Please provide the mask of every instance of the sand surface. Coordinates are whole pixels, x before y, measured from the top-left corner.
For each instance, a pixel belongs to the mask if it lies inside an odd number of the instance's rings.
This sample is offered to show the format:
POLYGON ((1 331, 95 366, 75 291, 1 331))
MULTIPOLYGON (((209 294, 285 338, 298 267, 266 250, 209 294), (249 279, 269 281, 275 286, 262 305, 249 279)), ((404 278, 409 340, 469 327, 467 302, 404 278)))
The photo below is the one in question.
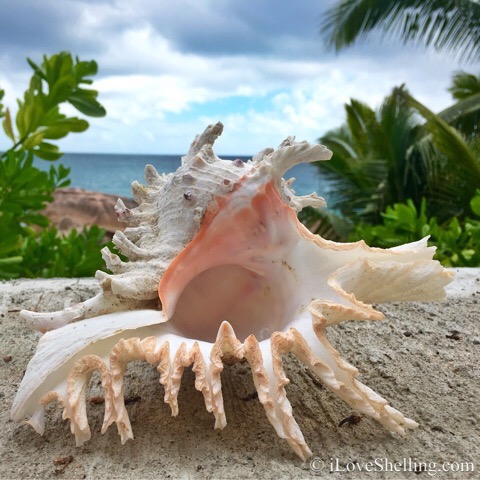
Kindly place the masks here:
MULTIPOLYGON (((48 312, 89 298, 98 288, 94 279, 19 280, 0 284, 0 479, 60 478, 67 479, 159 479, 172 478, 215 479, 256 478, 269 479, 306 478, 350 479, 455 478, 479 478, 480 384, 479 352, 480 336, 480 269, 461 269, 445 303, 390 304, 378 307, 388 316, 384 322, 350 322, 329 329, 329 339, 345 358, 360 369, 362 381, 386 398, 393 406, 421 425, 403 437, 391 434, 372 419, 363 416, 359 424, 338 424, 355 412, 323 387, 320 381, 293 357, 285 357, 286 372, 291 381, 287 391, 297 420, 314 455, 314 462, 302 462, 274 432, 259 401, 252 395, 255 391, 247 363, 226 367, 221 376, 228 424, 224 430, 214 430, 214 417, 205 410, 203 397, 194 387, 194 376, 189 368, 185 371, 179 396, 180 415, 172 418, 168 405, 163 403, 163 390, 154 367, 136 361, 129 365, 126 376, 126 395, 131 401, 127 407, 136 439, 122 446, 114 424, 104 435, 99 434, 104 412, 102 404, 88 404, 92 440, 78 448, 57 405, 47 408, 45 436, 37 435, 31 427, 9 420, 9 410, 25 369, 35 350, 39 335, 27 329, 19 319, 18 309, 25 308, 48 312), (403 469, 423 463, 417 475, 403 469), (475 472, 444 472, 443 469, 471 469, 475 472), (375 470, 369 473, 357 471, 362 466, 375 470)), ((87 398, 101 395, 98 378, 94 375, 87 398)))

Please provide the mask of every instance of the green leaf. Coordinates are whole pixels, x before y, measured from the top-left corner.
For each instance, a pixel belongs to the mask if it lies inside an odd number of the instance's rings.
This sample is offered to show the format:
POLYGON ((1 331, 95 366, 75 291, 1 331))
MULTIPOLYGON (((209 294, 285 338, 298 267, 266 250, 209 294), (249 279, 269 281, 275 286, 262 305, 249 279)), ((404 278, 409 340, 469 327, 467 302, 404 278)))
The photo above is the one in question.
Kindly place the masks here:
POLYGON ((466 115, 470 113, 477 112, 480 110, 480 93, 477 93, 470 96, 460 100, 458 102, 451 106, 438 113, 438 116, 448 123, 452 123, 459 118, 466 115))
POLYGON ((45 114, 43 107, 42 102, 40 97, 36 96, 31 92, 26 91, 24 101, 21 105, 17 113, 16 121, 19 134, 21 138, 27 137, 31 133, 36 130, 37 127, 41 125, 43 115, 45 114))
POLYGON ((63 154, 59 151, 57 146, 46 142, 42 142, 34 151, 34 154, 40 158, 51 161, 58 160, 63 154))
POLYGON ((7 108, 5 112, 5 117, 3 121, 3 127, 5 132, 10 139, 14 142, 15 142, 15 136, 13 130, 10 113, 9 109, 7 108))
POLYGON ((44 60, 42 65, 46 74, 46 80, 51 89, 57 81, 58 82, 60 78, 65 76, 72 72, 73 62, 72 58, 70 53, 66 52, 61 52, 58 54, 56 54, 48 58, 44 55, 44 60))
POLYGON ((74 78, 72 74, 70 74, 60 78, 51 86, 49 94, 49 101, 51 105, 56 105, 68 100, 72 93, 76 87, 76 83, 74 78))
POLYGON ((470 203, 472 211, 479 217, 480 217, 480 191, 477 190, 477 195, 472 199, 470 203))
POLYGON ((38 76, 44 80, 47 80, 45 73, 42 71, 40 67, 29 58, 27 58, 27 61, 31 67, 38 76))
POLYGON ((104 107, 96 100, 97 92, 91 90, 79 89, 69 97, 68 101, 78 110, 86 115, 94 117, 102 117, 106 115, 106 111, 104 107))
POLYGON ((42 78, 35 74, 31 77, 29 91, 35 94, 43 94, 43 89, 42 78))
POLYGON ((7 265, 18 264, 22 262, 23 258, 20 256, 16 256, 14 257, 0 258, 0 268, 1 268, 7 265))
POLYGON ((5 116, 4 107, 3 103, 2 102, 4 95, 4 90, 0 89, 0 118, 3 118, 5 116))
POLYGON ((437 0, 392 0, 388 1, 370 0, 339 0, 327 11, 321 21, 320 30, 328 45, 338 51, 349 46, 374 32, 388 38, 398 38, 405 43, 427 46, 432 46, 438 51, 445 51, 460 59, 473 62, 480 60, 480 37, 479 33, 480 23, 480 3, 476 0, 441 1, 437 0))
POLYGON ((45 129, 44 134, 44 138, 49 139, 57 139, 62 138, 72 132, 79 133, 87 130, 89 125, 87 121, 77 118, 70 118, 63 120, 59 121, 45 129))
POLYGON ((79 61, 78 56, 76 59, 77 63, 75 66, 75 72, 78 83, 91 83, 91 81, 84 78, 88 76, 96 75, 98 71, 98 66, 96 62, 92 60, 93 61, 79 61))
POLYGON ((9 234, 3 238, 0 242, 0 257, 3 257, 18 249, 23 243, 22 237, 19 233, 15 233, 9 232, 9 234))
POLYGON ((23 146, 26 150, 30 150, 39 145, 43 140, 45 132, 44 130, 38 130, 32 134, 23 142, 23 146))
POLYGON ((452 93, 453 97, 459 100, 468 98, 475 94, 480 93, 480 77, 463 71, 459 71, 454 73, 452 85, 448 90, 452 93))

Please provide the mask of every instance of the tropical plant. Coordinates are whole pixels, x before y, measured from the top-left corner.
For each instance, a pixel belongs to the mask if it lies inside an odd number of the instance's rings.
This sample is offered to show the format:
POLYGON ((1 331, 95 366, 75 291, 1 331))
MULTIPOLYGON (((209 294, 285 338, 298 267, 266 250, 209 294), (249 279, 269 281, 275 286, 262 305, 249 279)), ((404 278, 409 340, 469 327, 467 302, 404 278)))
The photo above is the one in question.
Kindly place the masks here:
POLYGON ((105 110, 97 100, 98 92, 83 86, 92 84, 90 77, 97 73, 97 64, 93 61, 86 62, 75 59, 66 51, 49 57, 45 56, 40 66, 27 59, 33 71, 29 86, 22 100, 18 100, 18 109, 13 123, 11 111, 3 105, 4 90, 0 90, 0 115, 5 133, 13 145, 0 155, 0 278, 27 277, 61 274, 67 276, 88 272, 84 265, 90 266, 89 274, 94 271, 91 253, 92 240, 98 245, 101 232, 97 229, 86 229, 80 234, 74 232, 67 237, 59 237, 47 218, 41 213, 46 203, 53 200, 54 189, 69 185, 68 175, 70 171, 61 165, 52 165, 47 173, 34 166, 34 156, 52 162, 63 156, 56 145, 50 142, 64 137, 72 132, 82 132, 88 128, 88 122, 83 119, 67 116, 60 112, 60 106, 67 102, 84 115, 101 117, 105 115, 105 110), (75 251, 75 265, 65 259, 58 253, 62 249, 63 253, 75 251), (52 266, 64 262, 68 267, 62 268, 52 266), (83 247, 83 255, 78 253, 83 247))
POLYGON ((351 230, 351 224, 346 220, 331 210, 326 208, 320 208, 306 207, 298 213, 298 219, 311 231, 325 238, 335 241, 341 241, 348 237, 351 230))
POLYGON ((480 109, 480 103, 474 108, 458 108, 458 104, 467 105, 472 96, 461 99, 455 106, 435 114, 411 96, 403 86, 395 89, 384 101, 377 112, 357 100, 352 100, 346 107, 347 122, 344 126, 328 132, 319 141, 332 149, 334 154, 332 160, 317 164, 334 186, 330 206, 353 225, 360 222, 372 224, 381 222, 381 213, 389 206, 411 199, 418 209, 423 198, 427 198, 428 215, 437 217, 441 222, 453 216, 464 216, 471 213, 470 201, 480 183, 480 143, 473 127, 466 136, 448 124, 444 118, 452 122, 462 123, 463 115, 477 114, 480 109))
MULTIPOLYGON (((388 246, 419 238, 429 232, 438 246, 438 253, 446 265, 479 265, 478 253, 479 248, 478 221, 470 218, 478 213, 474 207, 480 200, 478 195, 471 199, 480 183, 480 77, 463 72, 456 72, 450 91, 457 102, 448 108, 436 114, 409 94, 404 86, 395 89, 376 112, 356 99, 346 106, 347 120, 346 125, 326 133, 320 140, 334 150, 332 161, 317 164, 334 184, 333 206, 350 224, 350 228, 355 230, 355 239, 360 231, 366 239, 388 246), (380 241, 379 231, 385 238, 380 241)), ((478 0, 340 0, 326 12, 321 24, 322 33, 331 47, 338 51, 376 31, 381 35, 400 38, 403 42, 433 47, 438 51, 445 51, 467 61, 480 61, 480 4, 478 0)), ((330 231, 332 224, 329 218, 324 218, 323 230, 330 231)), ((325 217, 321 212, 316 212, 317 217, 325 217)))
POLYGON ((454 73, 452 84, 449 90, 457 103, 439 114, 442 118, 458 130, 469 140, 475 141, 480 135, 480 76, 478 76, 461 71, 454 73))
POLYGON ((341 0, 325 13, 321 23, 321 31, 330 46, 338 51, 365 37, 375 31, 382 35, 401 39, 404 43, 431 46, 438 51, 445 51, 456 55, 461 59, 474 62, 480 60, 480 3, 476 0, 341 0))
MULTIPOLYGON (((106 245, 104 240, 106 231, 94 225, 90 227, 84 227, 82 231, 78 232, 74 229, 69 234, 59 235, 55 227, 45 228, 36 235, 26 237, 19 250, 23 260, 21 273, 23 277, 41 277, 45 278, 62 277, 83 277, 90 276, 103 265, 100 247, 106 245)), ((113 243, 108 245, 112 247, 113 243)))
POLYGON ((60 139, 72 132, 83 132, 90 126, 86 120, 75 117, 68 117, 60 112, 60 105, 66 102, 73 106, 80 112, 89 116, 100 117, 106 114, 105 110, 96 99, 99 93, 95 90, 83 88, 83 85, 89 85, 94 82, 89 78, 97 73, 97 64, 93 61, 85 62, 78 59, 73 60, 71 54, 67 52, 62 52, 48 58, 44 56, 43 62, 40 67, 31 60, 27 59, 34 72, 31 78, 29 87, 25 92, 23 100, 18 100, 19 107, 16 116, 17 134, 13 126, 9 109, 5 109, 3 124, 5 132, 14 144, 11 148, 2 154, 1 158, 5 158, 10 151, 24 150, 32 153, 36 156, 46 160, 56 160, 62 156, 57 146, 44 141, 50 139, 60 139))
POLYGON ((437 247, 435 257, 446 267, 475 267, 480 266, 480 188, 470 202, 473 219, 469 217, 462 221, 455 217, 442 224, 435 217, 429 218, 427 214, 426 201, 422 200, 419 210, 409 198, 406 203, 398 203, 386 209, 382 216, 382 223, 374 226, 365 224, 357 225, 350 239, 355 240, 364 239, 369 245, 388 248, 405 243, 413 242, 430 235, 429 244, 437 247))
POLYGON ((329 162, 321 162, 317 164, 333 185, 330 206, 341 213, 345 218, 354 221, 360 218, 370 223, 376 223, 386 206, 396 201, 404 201, 410 197, 416 197, 414 177, 408 157, 409 149, 415 139, 415 128, 418 124, 413 111, 405 104, 403 97, 395 93, 385 99, 377 113, 363 102, 353 100, 345 106, 346 114, 346 125, 328 132, 320 138, 320 142, 328 146, 335 153, 329 162))

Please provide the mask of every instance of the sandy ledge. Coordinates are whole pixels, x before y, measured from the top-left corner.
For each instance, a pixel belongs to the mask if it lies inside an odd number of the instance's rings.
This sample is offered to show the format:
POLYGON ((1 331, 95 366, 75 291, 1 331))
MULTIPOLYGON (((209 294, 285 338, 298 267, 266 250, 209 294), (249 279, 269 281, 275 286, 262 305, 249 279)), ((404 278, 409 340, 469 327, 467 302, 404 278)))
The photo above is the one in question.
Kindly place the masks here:
MULTIPOLYGON (((480 269, 457 270, 457 279, 448 289, 449 295, 445 303, 388 304, 380 307, 387 317, 385 322, 352 322, 329 329, 329 338, 342 354, 362 372, 360 379, 387 399, 393 406, 420 423, 420 427, 403 438, 389 433, 372 419, 364 418, 359 424, 338 426, 341 420, 353 413, 348 406, 322 387, 321 383, 293 358, 286 359, 286 371, 292 383, 286 388, 298 422, 315 456, 324 462, 318 476, 291 451, 287 443, 276 436, 258 400, 248 397, 255 391, 248 366, 240 365, 225 368, 222 378, 228 425, 223 431, 214 431, 214 417, 205 410, 202 395, 194 389, 194 378, 190 368, 185 372, 179 397, 180 414, 171 418, 169 407, 163 403, 163 391, 154 368, 138 362, 129 365, 126 377, 126 396, 136 400, 127 406, 136 439, 122 446, 114 425, 102 436, 99 432, 103 417, 103 405, 88 405, 88 411, 93 437, 86 445, 77 448, 68 426, 61 418, 61 410, 55 406, 48 408, 45 436, 39 436, 30 427, 9 421, 9 411, 16 391, 28 362, 33 355, 39 335, 24 328, 18 316, 18 309, 55 310, 90 297, 98 288, 94 279, 22 280, 0 283, 0 479, 61 478, 67 479, 260 478, 398 479, 409 478, 479 478, 480 463, 472 473, 421 472, 418 476, 410 472, 329 472, 331 463, 340 470, 348 468, 349 462, 368 462, 377 459, 381 462, 436 462, 440 471, 443 462, 477 462, 479 452, 480 392, 479 346, 480 298, 480 269), (56 458, 73 456, 69 465, 53 465, 56 458)), ((100 394, 97 377, 93 377, 89 398, 100 394)))

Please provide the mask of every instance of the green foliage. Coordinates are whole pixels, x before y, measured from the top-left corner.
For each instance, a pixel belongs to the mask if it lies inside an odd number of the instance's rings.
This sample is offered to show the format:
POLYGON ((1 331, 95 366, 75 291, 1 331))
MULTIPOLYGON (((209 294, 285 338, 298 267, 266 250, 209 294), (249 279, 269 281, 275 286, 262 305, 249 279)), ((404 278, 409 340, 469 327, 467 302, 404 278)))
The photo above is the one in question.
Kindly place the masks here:
POLYGON ((411 147, 415 140, 419 123, 414 110, 408 106, 403 95, 400 88, 386 98, 377 112, 357 100, 352 99, 345 107, 346 113, 346 125, 327 133, 319 139, 335 153, 329 162, 318 162, 317 165, 334 185, 331 207, 341 213, 345 218, 353 223, 364 221, 371 223, 379 221, 381 212, 389 205, 397 201, 404 201, 408 198, 421 196, 423 185, 416 180, 423 175, 422 164, 414 160, 416 153, 412 151, 411 147))
POLYGON ((426 211, 426 201, 422 202, 420 211, 417 210, 412 200, 408 199, 406 203, 397 203, 392 207, 387 207, 385 213, 382 213, 383 223, 372 226, 367 224, 360 224, 355 227, 355 231, 352 238, 357 239, 363 238, 370 246, 380 246, 384 248, 388 248, 416 241, 426 236, 430 233, 426 211))
MULTIPOLYGON (((453 105, 436 114, 412 97, 404 87, 396 88, 376 112, 354 99, 346 108, 346 124, 327 133, 319 140, 334 150, 331 162, 319 162, 318 166, 334 184, 336 195, 332 205, 349 223, 355 239, 361 238, 378 246, 389 247, 431 235, 431 241, 438 247, 437 256, 446 266, 479 266, 479 224, 478 220, 480 197, 477 189, 480 183, 480 77, 463 72, 456 72, 450 90, 455 101, 453 105)), ((338 51, 376 31, 383 35, 400 38, 403 42, 431 46, 440 51, 446 51, 468 61, 480 60, 480 3, 476 0, 339 0, 323 17, 321 27, 328 44, 338 51)))
POLYGON ((0 198, 2 210, 15 216, 18 221, 25 224, 33 224, 46 227, 46 221, 44 217, 35 213, 43 208, 45 202, 52 200, 51 194, 57 188, 69 185, 68 175, 70 170, 60 165, 56 168, 52 165, 49 172, 42 171, 33 166, 33 156, 31 152, 21 151, 17 152, 9 151, 0 166, 0 198))
POLYGON ((368 245, 388 248, 418 240, 426 236, 430 236, 429 244, 437 247, 436 258, 446 267, 473 267, 480 266, 480 189, 470 202, 473 214, 476 218, 468 217, 462 221, 455 217, 442 224, 434 217, 428 218, 426 211, 426 203, 425 198, 421 203, 421 207, 418 211, 413 202, 409 199, 405 204, 397 203, 392 207, 388 207, 382 215, 383 219, 382 224, 373 226, 365 224, 358 225, 351 237, 352 240, 364 239, 368 245))
MULTIPOLYGON (((369 244, 386 248, 414 241, 430 234, 432 244, 437 246, 437 258, 447 266, 480 266, 479 212, 480 208, 480 133, 477 119, 480 114, 480 77, 458 71, 453 78, 452 92, 458 100, 454 105, 436 114, 412 97, 403 86, 394 90, 377 111, 356 100, 352 100, 346 107, 346 124, 329 132, 319 140, 331 148, 334 154, 331 161, 316 163, 334 185, 334 194, 330 206, 342 215, 349 227, 351 240, 363 239, 369 244)), ((328 218, 319 222, 318 231, 322 228, 328 238, 346 240, 345 225, 338 231, 328 218)))
MULTIPOLYGON (((403 86, 393 90, 377 111, 354 99, 346 106, 346 123, 341 127, 328 132, 319 141, 325 144, 335 153, 329 162, 317 162, 318 167, 334 186, 330 206, 342 215, 352 228, 359 223, 376 224, 382 221, 382 214, 388 206, 398 203, 405 203, 409 198, 418 210, 423 197, 427 199, 427 214, 443 222, 454 216, 462 218, 471 213, 470 201, 480 183, 480 134, 477 124, 468 126, 472 116, 480 113, 480 95, 472 90, 472 95, 462 98, 453 106, 436 115, 410 95, 403 86), (449 121, 457 125, 463 122, 462 131, 456 129, 449 121)), ((455 80, 467 75, 462 72, 456 75, 455 80)))
POLYGON ((321 23, 321 31, 330 46, 338 51, 362 39, 372 32, 379 32, 384 35, 401 39, 405 43, 432 46, 438 51, 450 52, 467 61, 480 61, 480 3, 476 0, 340 0, 327 11, 321 23))
POLYGON ((459 71, 454 74, 452 81, 452 86, 448 89, 452 95, 454 99, 460 100, 467 99, 473 95, 480 93, 480 77, 475 75, 466 73, 466 72, 459 71))
POLYGON ((59 151, 57 146, 44 140, 56 140, 64 137, 72 132, 84 132, 89 126, 86 120, 75 117, 68 117, 60 112, 60 104, 69 103, 82 113, 89 116, 104 116, 106 112, 96 99, 98 91, 82 88, 83 83, 89 85, 93 82, 88 77, 97 74, 97 64, 93 61, 87 62, 77 59, 73 60, 70 53, 62 52, 49 58, 45 56, 40 67, 28 58, 28 62, 35 72, 31 78, 29 87, 25 92, 23 100, 18 100, 18 108, 15 124, 18 132, 15 133, 8 107, 6 110, 3 125, 5 133, 14 143, 13 150, 19 148, 30 151, 38 157, 47 160, 58 160, 62 155, 59 151))
POLYGON ((56 277, 78 277, 89 276, 98 269, 102 262, 99 246, 103 244, 106 231, 96 226, 88 228, 84 227, 83 232, 72 231, 67 235, 59 236, 56 228, 52 227, 42 230, 38 236, 28 237, 21 247, 20 252, 24 259, 25 268, 21 275, 28 278, 39 276, 47 278, 56 277))
POLYGON ((80 233, 74 232, 61 238, 55 228, 51 227, 48 219, 41 213, 46 203, 52 201, 54 189, 69 185, 69 170, 61 165, 51 165, 47 173, 33 166, 34 157, 52 161, 59 159, 62 155, 57 146, 45 140, 57 140, 69 134, 85 131, 89 126, 86 120, 65 115, 60 110, 61 104, 68 103, 84 114, 90 116, 105 116, 105 110, 97 101, 97 91, 82 87, 92 84, 91 76, 97 73, 97 63, 74 60, 69 52, 62 52, 50 57, 45 56, 40 66, 27 59, 34 72, 22 100, 18 100, 18 110, 13 123, 10 110, 3 105, 4 91, 0 89, 0 116, 5 134, 13 143, 12 147, 0 155, 0 265, 0 278, 47 276, 67 276, 90 275, 102 265, 99 247, 103 241, 104 232, 95 226, 80 233))
POLYGON ((449 90, 457 103, 443 111, 439 113, 440 117, 464 135, 469 140, 474 141, 480 134, 479 130, 480 128, 480 76, 478 76, 461 71, 455 73, 452 80, 452 84, 449 90))
POLYGON ((311 207, 306 207, 299 212, 298 215, 299 220, 311 231, 331 240, 338 241, 343 239, 347 236, 350 229, 348 222, 338 215, 327 209, 322 208, 318 209, 311 207))
MULTIPOLYGON (((419 133, 424 136, 418 139, 415 146, 426 168, 426 175, 419 180, 427 186, 425 193, 427 197, 431 215, 436 215, 442 220, 449 216, 464 216, 470 212, 470 201, 480 183, 480 151, 478 141, 480 132, 474 128, 468 137, 448 123, 439 115, 434 114, 426 107, 409 95, 406 98, 408 105, 424 117, 426 121, 419 133), (431 142, 432 148, 424 149, 426 142, 431 142)), ((480 114, 480 95, 476 102, 476 111, 468 111, 468 117, 480 114)), ((465 117, 456 117, 456 123, 461 122, 465 117)), ((464 104, 468 99, 460 101, 464 104)))

